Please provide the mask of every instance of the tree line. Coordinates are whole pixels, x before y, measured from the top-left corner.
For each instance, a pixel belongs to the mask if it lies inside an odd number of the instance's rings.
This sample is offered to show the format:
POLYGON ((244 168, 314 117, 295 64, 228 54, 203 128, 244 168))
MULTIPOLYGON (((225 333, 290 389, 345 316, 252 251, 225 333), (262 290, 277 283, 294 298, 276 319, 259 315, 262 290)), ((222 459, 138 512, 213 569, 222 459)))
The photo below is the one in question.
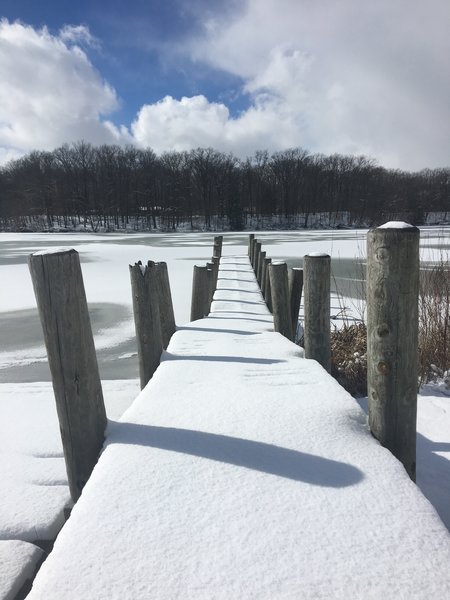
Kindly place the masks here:
POLYGON ((94 146, 83 141, 48 151, 34 151, 21 158, 11 161, 0 169, 0 229, 25 230, 39 222, 43 228, 73 228, 80 225, 94 230, 115 229, 132 225, 138 229, 176 228, 182 225, 194 228, 243 230, 271 220, 287 226, 306 227, 311 224, 311 216, 323 212, 331 223, 336 222, 336 216, 346 213, 349 225, 374 224, 392 217, 402 217, 416 224, 424 223, 427 213, 450 210, 450 168, 409 172, 384 168, 371 159, 363 156, 313 154, 301 147, 273 153, 259 151, 245 160, 210 148, 167 152, 159 156, 149 149, 111 145, 94 146))

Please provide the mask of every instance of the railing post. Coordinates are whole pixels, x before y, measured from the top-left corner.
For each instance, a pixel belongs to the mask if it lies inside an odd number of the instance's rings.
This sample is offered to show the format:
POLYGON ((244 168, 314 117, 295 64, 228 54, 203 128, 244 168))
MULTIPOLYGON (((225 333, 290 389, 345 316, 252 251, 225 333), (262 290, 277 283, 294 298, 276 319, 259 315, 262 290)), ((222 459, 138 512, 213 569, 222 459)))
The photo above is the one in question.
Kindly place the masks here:
POLYGON ((129 266, 132 292, 133 306, 138 352, 139 367, 141 390, 145 387, 159 365, 163 347, 163 343, 159 303, 157 290, 159 282, 156 265, 153 261, 149 261, 146 267, 139 262, 129 266))
POLYGON ((419 247, 420 232, 416 227, 395 222, 372 230, 368 233, 367 294, 368 380, 369 424, 373 435, 402 462, 411 479, 415 481, 416 465, 416 425, 418 376, 417 367, 418 327, 419 247))
POLYGON ((291 268, 289 271, 289 292, 291 311, 292 323, 293 339, 295 339, 298 325, 298 319, 303 286, 303 269, 299 268, 291 268))
POLYGON ((290 340, 292 340, 292 323, 288 287, 288 276, 286 263, 274 263, 272 262, 269 267, 269 272, 271 291, 271 297, 273 309, 274 326, 274 330, 279 332, 290 340))
POLYGON ((315 253, 304 256, 304 327, 305 357, 317 360, 329 373, 331 369, 330 315, 330 264, 331 260, 329 254, 315 253))
POLYGON ((191 321, 194 321, 203 318, 209 314, 209 307, 211 294, 208 279, 207 270, 208 270, 207 266, 194 266, 193 271, 192 302, 191 300, 191 321))
POLYGON ((155 264, 157 279, 157 283, 156 287, 158 298, 158 302, 161 325, 161 329, 163 348, 166 349, 174 332, 176 331, 176 327, 169 279, 167 266, 166 262, 159 262, 155 264))
POLYGON ((47 253, 38 252, 29 256, 28 261, 44 336, 51 373, 71 497, 77 500, 96 463, 103 444, 105 427, 107 422, 99 373, 78 253, 74 249, 47 253))

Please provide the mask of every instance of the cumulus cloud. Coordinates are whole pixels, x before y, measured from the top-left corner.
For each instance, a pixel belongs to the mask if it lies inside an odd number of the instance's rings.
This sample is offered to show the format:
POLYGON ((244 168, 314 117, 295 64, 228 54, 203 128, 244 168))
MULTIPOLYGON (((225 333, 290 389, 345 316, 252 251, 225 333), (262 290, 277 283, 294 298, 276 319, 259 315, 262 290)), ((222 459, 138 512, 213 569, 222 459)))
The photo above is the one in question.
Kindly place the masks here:
POLYGON ((83 139, 96 143, 112 143, 123 139, 126 132, 116 127, 109 121, 105 121, 103 115, 109 114, 118 107, 118 99, 115 90, 105 82, 94 68, 83 50, 75 42, 81 38, 86 42, 89 38, 87 29, 67 28, 58 36, 51 35, 47 29, 36 30, 18 22, 12 23, 2 19, 0 28, 0 160, 13 157, 33 149, 51 149, 63 143, 83 139))
MULTIPOLYGON (((448 164, 450 153, 450 120, 447 115, 450 102, 450 81, 446 75, 450 50, 450 5, 447 0, 430 0, 426 3, 384 0, 373 3, 362 3, 358 0, 324 0, 318 3, 307 0, 248 0, 246 7, 220 21, 209 15, 203 22, 203 35, 183 43, 182 53, 188 51, 192 59, 241 77, 244 82, 243 89, 252 97, 249 112, 236 119, 223 120, 218 144, 245 140, 245 131, 235 132, 235 125, 247 128, 261 147, 273 148, 280 140, 324 152, 368 153, 390 166, 414 169, 448 164), (279 137, 266 127, 269 122, 275 122, 279 137)), ((186 120, 185 131, 192 121, 186 120)))

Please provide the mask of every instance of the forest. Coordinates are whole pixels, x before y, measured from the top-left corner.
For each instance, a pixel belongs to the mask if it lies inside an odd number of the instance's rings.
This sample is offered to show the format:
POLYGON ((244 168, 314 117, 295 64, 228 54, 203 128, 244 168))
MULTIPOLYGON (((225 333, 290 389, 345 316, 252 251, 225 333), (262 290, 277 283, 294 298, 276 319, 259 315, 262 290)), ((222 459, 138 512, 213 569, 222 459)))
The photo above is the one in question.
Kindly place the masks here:
POLYGON ((338 222, 337 216, 345 213, 347 226, 375 225, 388 219, 401 218, 417 225, 424 223, 428 213, 450 211, 450 168, 433 169, 411 172, 384 168, 365 156, 315 154, 299 147, 273 153, 261 150, 245 160, 210 148, 168 152, 158 156, 150 149, 109 145, 94 146, 83 141, 49 151, 34 151, 0 168, 0 231, 67 230, 83 228, 94 231, 109 231, 123 228, 143 230, 184 228, 226 230, 258 229, 269 223, 285 228, 312 227, 312 214, 324 214, 329 225, 338 222))

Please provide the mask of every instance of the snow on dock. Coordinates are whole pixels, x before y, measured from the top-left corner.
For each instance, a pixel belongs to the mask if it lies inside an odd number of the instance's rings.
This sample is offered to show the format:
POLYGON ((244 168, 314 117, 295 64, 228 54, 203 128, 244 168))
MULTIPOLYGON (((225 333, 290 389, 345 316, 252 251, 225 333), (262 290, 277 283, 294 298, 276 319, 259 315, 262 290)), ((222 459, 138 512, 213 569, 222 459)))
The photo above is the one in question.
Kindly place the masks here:
POLYGON ((450 598, 450 537, 435 511, 410 480, 401 464, 371 436, 360 406, 315 362, 302 358, 301 349, 272 331, 272 319, 261 297, 247 257, 223 257, 211 315, 177 330, 153 378, 118 422, 110 423, 105 450, 51 553, 38 574, 29 598, 51 600, 108 600, 129 598, 182 599, 375 598, 450 598))

